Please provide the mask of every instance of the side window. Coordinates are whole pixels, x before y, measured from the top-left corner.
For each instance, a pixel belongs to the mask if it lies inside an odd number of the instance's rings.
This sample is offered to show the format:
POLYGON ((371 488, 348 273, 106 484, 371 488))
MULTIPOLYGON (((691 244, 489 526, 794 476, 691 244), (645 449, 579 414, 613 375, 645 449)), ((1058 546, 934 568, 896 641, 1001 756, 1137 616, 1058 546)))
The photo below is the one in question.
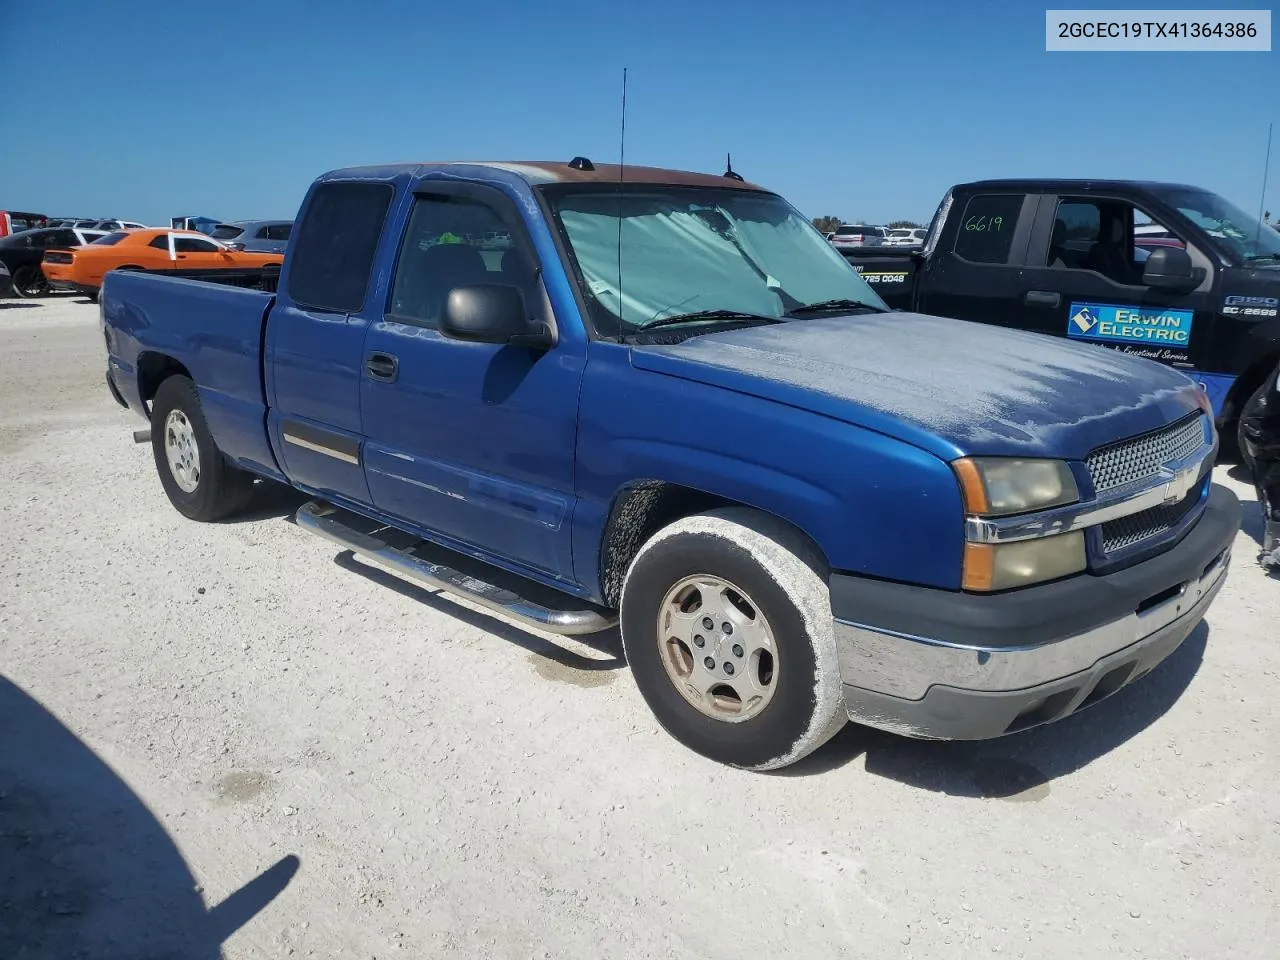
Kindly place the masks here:
POLYGON ((1128 201, 1101 197, 1085 199, 1063 198, 1058 202, 1045 264, 1053 268, 1089 271, 1119 284, 1132 286, 1141 284, 1143 266, 1151 250, 1159 246, 1184 246, 1183 242, 1145 212, 1128 201))
POLYGON ((176 253, 217 253, 221 248, 210 240, 189 236, 177 236, 174 241, 174 248, 176 253))
POLYGON ((147 246, 165 251, 169 251, 168 234, 160 234, 151 240, 147 246))
POLYGON ((421 196, 416 199, 400 248, 388 314, 429 326, 437 325, 450 289, 459 286, 489 283, 519 286, 529 304, 535 279, 532 258, 510 231, 499 213, 485 202, 454 196, 421 196))
POLYGON ((292 224, 271 224, 266 229, 266 238, 270 240, 283 241, 287 241, 291 235, 292 224))
POLYGON ((1046 260, 1047 266, 1083 269, 1090 251, 1099 238, 1103 218, 1098 202, 1089 200, 1064 200, 1058 202, 1046 260))
POLYGON ((969 199, 961 216, 954 249, 956 255, 970 262, 992 264, 1000 264, 1008 262, 1015 230, 1024 199, 1022 194, 990 194, 975 196, 969 199))
POLYGON ((269 239, 269 227, 264 225, 260 227, 254 235, 255 239, 269 239))
POLYGON ((362 310, 380 233, 395 191, 389 184, 347 181, 322 183, 313 193, 300 227, 299 237, 291 251, 288 286, 289 297, 298 305, 331 312, 348 313, 362 310))

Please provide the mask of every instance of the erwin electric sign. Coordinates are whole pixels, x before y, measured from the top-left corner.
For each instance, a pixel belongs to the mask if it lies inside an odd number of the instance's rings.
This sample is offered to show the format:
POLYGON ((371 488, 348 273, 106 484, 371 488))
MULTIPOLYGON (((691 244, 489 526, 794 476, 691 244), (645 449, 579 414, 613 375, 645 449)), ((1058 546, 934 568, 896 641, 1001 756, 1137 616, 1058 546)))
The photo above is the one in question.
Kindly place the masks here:
POLYGON ((1189 343, 1194 313, 1188 310, 1151 309, 1109 304, 1073 303, 1069 309, 1067 331, 1069 337, 1103 342, 1163 346, 1185 349, 1189 343))

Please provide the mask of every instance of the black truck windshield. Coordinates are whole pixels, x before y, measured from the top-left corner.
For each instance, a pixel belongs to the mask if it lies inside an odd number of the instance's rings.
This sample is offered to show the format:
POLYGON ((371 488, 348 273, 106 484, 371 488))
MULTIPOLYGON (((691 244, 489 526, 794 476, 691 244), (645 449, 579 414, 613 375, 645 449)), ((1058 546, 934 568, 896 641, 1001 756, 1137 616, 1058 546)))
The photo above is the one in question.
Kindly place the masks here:
POLYGON ((1206 232, 1232 259, 1247 262, 1280 258, 1280 233, 1254 216, 1236 207, 1223 198, 1211 192, 1197 189, 1168 188, 1160 191, 1161 198, 1206 232))
POLYGON ((627 336, 654 324, 671 327, 675 318, 688 316, 689 325, 790 319, 795 308, 817 303, 853 303, 884 311, 886 305, 849 264, 800 213, 776 195, 739 189, 630 184, 605 186, 544 188, 551 210, 568 243, 597 332, 604 336, 627 336))

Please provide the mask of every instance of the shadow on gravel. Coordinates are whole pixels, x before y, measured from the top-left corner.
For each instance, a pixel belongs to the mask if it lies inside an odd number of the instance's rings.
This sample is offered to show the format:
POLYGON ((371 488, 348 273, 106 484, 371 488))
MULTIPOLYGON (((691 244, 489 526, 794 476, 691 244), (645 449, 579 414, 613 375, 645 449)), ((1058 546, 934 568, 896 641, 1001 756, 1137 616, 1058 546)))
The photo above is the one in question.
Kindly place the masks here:
POLYGON ((40 308, 43 304, 34 303, 23 301, 0 301, 0 310, 40 308))
POLYGON ((926 790, 963 797, 1034 801, 1048 797, 1050 781, 1077 771, 1142 732, 1173 706, 1201 667, 1209 632, 1208 624, 1201 622, 1183 644, 1149 675, 1091 707, 1055 723, 994 740, 971 742, 946 742, 914 740, 851 724, 820 750, 796 764, 776 772, 777 776, 803 776, 828 773, 864 755, 866 772, 926 790))
POLYGON ((313 498, 287 485, 268 479, 259 479, 248 508, 241 512, 225 518, 219 522, 229 525, 240 523, 254 522, 285 517, 292 521, 293 516, 300 507, 313 498))
POLYGON ((470 626, 478 628, 541 657, 565 667, 588 672, 618 670, 626 666, 619 631, 615 628, 592 635, 578 636, 574 640, 608 655, 608 660, 585 657, 499 618, 454 602, 449 594, 415 584, 360 560, 350 551, 343 551, 335 556, 334 562, 344 569, 360 575, 382 587, 395 591, 470 626))
POLYGON ((1241 463, 1237 463, 1228 470, 1228 477, 1233 480, 1252 486, 1254 482, 1254 478, 1253 471, 1241 463))
POLYGON ((47 711, 7 679, 0 677, 0 956, 7 960, 34 960, 38 958, 121 960, 168 957, 213 960, 221 957, 221 944, 262 910, 286 887, 300 865, 297 856, 287 856, 211 909, 207 909, 184 858, 152 812, 109 767, 47 711))
POLYGON ((1241 530, 1252 539, 1261 547, 1263 542, 1265 527, 1265 523, 1260 504, 1256 501, 1241 500, 1242 511, 1241 530))

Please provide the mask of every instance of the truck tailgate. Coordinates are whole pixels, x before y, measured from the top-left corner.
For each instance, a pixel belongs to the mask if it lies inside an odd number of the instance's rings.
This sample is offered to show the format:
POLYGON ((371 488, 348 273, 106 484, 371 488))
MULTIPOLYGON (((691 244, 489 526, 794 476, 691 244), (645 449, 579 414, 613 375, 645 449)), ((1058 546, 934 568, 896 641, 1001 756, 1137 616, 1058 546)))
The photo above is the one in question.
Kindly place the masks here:
POLYGON ((266 317, 275 295, 229 285, 134 272, 114 271, 106 275, 101 293, 102 313, 114 381, 130 407, 146 415, 142 394, 156 368, 178 364, 186 369, 198 388, 203 411, 216 443, 226 456, 246 467, 274 475, 279 475, 265 429, 266 407, 262 374, 262 336, 266 317))
POLYGON ((910 311, 916 307, 914 294, 916 275, 922 260, 920 253, 889 248, 854 248, 841 251, 860 274, 884 300, 888 307, 910 311))

